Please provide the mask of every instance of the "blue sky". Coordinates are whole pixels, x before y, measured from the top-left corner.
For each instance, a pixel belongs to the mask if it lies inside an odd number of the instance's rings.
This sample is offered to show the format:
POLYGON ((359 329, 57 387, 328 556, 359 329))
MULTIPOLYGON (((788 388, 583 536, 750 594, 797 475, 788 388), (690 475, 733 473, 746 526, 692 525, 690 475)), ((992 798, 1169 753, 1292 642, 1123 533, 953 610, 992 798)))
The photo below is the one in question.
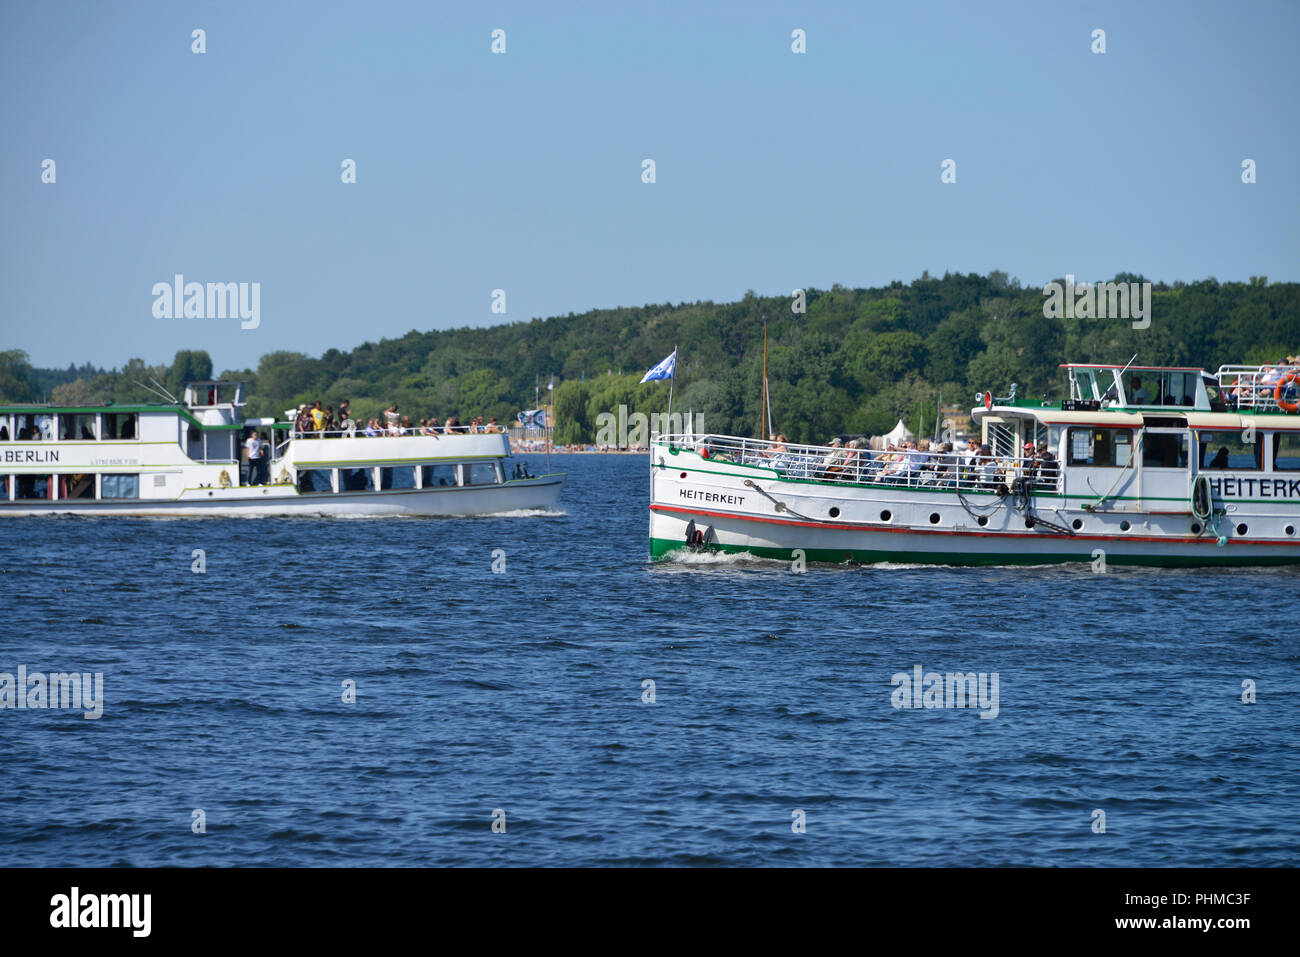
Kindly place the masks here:
POLYGON ((208 348, 218 369, 245 367, 275 348, 317 353, 420 329, 489 324, 605 307, 783 293, 802 286, 877 285, 930 273, 1003 270, 1032 284, 1069 273, 1088 280, 1133 270, 1153 279, 1296 280, 1300 254, 1300 69, 1294 51, 1300 3, 1117 3, 400 3, 4 3, 0 14, 0 348, 23 348, 36 364, 166 362, 180 348, 208 348), (178 273, 197 282, 261 282, 261 326, 244 331, 236 320, 154 319, 152 286, 178 273), (1241 183, 1242 159, 1256 160, 1258 182, 1241 183), (941 162, 956 160, 957 183, 940 183, 941 162), (357 183, 340 182, 343 159, 357 161, 357 183), (493 29, 506 30, 506 54, 490 53, 493 29), (807 54, 791 53, 793 29, 806 30, 807 54), (207 53, 191 53, 192 29, 205 29, 207 53), (57 183, 41 183, 43 159, 56 160, 57 183), (1106 54, 1090 52, 1094 28, 1106 30, 1106 54), (491 313, 491 293, 506 290, 506 315, 491 313), (641 182, 642 159, 655 160, 657 182, 641 182))

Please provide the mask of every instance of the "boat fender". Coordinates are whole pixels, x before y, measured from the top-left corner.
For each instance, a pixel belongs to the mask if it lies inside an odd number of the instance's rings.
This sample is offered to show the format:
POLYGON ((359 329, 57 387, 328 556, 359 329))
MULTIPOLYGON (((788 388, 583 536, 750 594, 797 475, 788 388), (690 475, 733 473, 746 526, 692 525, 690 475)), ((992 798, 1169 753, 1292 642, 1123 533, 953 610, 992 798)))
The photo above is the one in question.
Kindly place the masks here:
POLYGON ((1211 515, 1212 503, 1212 490, 1209 476, 1203 475, 1196 475, 1193 480, 1191 498, 1191 509, 1195 518, 1202 522, 1208 521, 1211 515))
POLYGON ((1289 382, 1300 386, 1300 374, 1292 372, 1282 377, 1275 386, 1274 397, 1279 407, 1284 411, 1293 413, 1300 410, 1300 401, 1295 402, 1284 400, 1283 395, 1289 382))

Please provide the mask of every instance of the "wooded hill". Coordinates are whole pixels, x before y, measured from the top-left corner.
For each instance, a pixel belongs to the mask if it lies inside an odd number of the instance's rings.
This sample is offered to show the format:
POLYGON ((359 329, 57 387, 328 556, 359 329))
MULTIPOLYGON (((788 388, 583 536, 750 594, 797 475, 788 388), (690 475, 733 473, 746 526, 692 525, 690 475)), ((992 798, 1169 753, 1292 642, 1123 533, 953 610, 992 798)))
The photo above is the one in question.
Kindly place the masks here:
MULTIPOLYGON (((658 412, 667 406, 668 382, 637 383, 646 370, 679 347, 674 409, 702 413, 707 430, 756 435, 760 421, 763 320, 768 322, 768 368, 774 425, 794 442, 812 442, 843 432, 882 433, 903 417, 913 429, 931 428, 937 399, 972 406, 977 389, 1003 394, 1014 380, 1026 396, 1059 396, 1065 387, 1060 362, 1125 362, 1136 352, 1141 363, 1218 367, 1221 363, 1271 361, 1300 350, 1300 283, 1198 281, 1154 284, 1150 327, 1136 330, 1127 319, 1044 318, 1044 292, 995 271, 986 276, 950 274, 870 289, 806 289, 806 312, 792 312, 792 296, 760 297, 751 292, 738 302, 668 303, 593 311, 496 326, 417 332, 315 357, 283 351, 263 355, 255 369, 225 370, 220 377, 244 379, 250 385, 249 415, 278 415, 301 402, 349 400, 367 418, 395 401, 411 418, 489 415, 511 422, 520 409, 531 407, 538 378, 543 392, 554 374, 557 443, 593 441, 600 412, 658 412)), ((21 352, 0 352, 0 402, 51 401, 63 404, 157 401, 137 383, 152 375, 177 395, 183 380, 212 377, 211 361, 204 351, 181 351, 167 367, 133 359, 122 370, 35 370, 21 352)), ((1141 276, 1123 274, 1115 282, 1144 282, 1141 276)))

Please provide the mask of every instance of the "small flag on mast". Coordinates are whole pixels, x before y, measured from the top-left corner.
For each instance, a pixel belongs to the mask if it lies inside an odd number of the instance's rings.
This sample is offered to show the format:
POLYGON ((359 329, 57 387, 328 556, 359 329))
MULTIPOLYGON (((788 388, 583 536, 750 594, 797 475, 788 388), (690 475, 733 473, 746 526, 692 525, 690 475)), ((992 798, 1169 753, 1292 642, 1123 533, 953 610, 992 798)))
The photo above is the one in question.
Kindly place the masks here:
POLYGON ((677 350, 675 349, 670 355, 648 371, 640 382, 644 383, 652 380, 675 379, 675 369, 677 354, 677 350))

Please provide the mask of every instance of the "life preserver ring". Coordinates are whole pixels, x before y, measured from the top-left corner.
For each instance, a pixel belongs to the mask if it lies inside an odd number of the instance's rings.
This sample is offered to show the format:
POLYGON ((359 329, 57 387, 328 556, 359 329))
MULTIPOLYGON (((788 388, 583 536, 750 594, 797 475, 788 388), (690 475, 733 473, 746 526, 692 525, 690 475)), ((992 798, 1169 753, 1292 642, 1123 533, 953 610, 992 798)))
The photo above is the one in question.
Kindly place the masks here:
POLYGON ((1288 383, 1296 383, 1300 388, 1300 373, 1291 372, 1281 378, 1276 385, 1274 391, 1274 397, 1279 407, 1286 412, 1297 412, 1300 408, 1300 401, 1292 402, 1284 400, 1282 396, 1288 383))
POLYGON ((993 398, 990 391, 986 391, 983 398, 986 410, 991 410, 993 403, 993 398))

